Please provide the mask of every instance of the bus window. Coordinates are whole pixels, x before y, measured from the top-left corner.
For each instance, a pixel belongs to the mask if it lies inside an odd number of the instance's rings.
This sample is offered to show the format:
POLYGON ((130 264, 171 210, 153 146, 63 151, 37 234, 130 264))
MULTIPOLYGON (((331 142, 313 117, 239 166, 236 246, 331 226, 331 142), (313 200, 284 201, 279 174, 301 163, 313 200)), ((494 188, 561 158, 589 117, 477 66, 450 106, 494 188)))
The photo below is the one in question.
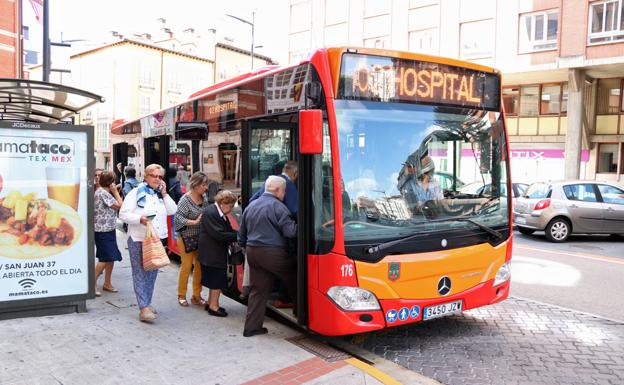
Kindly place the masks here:
POLYGON ((280 174, 285 163, 292 158, 291 147, 291 142, 292 128, 279 128, 255 128, 251 130, 250 147, 250 170, 252 182, 251 186, 250 195, 252 195, 260 189, 264 184, 268 176, 280 174))

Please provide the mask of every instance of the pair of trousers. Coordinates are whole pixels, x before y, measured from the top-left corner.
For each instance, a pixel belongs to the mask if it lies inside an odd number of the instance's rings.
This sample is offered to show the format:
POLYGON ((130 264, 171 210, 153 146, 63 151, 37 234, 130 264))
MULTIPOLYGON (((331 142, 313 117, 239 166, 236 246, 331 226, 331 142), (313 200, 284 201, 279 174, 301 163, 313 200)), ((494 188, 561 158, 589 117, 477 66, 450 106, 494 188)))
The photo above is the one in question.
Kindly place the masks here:
POLYGON ((285 284, 289 295, 292 299, 296 299, 296 272, 294 268, 294 261, 289 256, 287 250, 281 248, 267 247, 247 246, 246 249, 247 258, 250 269, 250 282, 251 290, 249 295, 247 312, 244 329, 245 331, 249 331, 261 329, 263 324, 267 301, 268 301, 274 281, 278 279, 285 284))
POLYGON ((192 296, 195 298, 200 298, 202 289, 201 280, 201 267, 198 258, 198 249, 189 253, 185 253, 184 243, 182 237, 178 236, 177 241, 177 245, 180 255, 181 263, 179 272, 178 287, 178 297, 186 297, 189 277, 192 269, 193 270, 192 285, 192 296))
POLYGON ((142 248, 142 241, 133 241, 131 237, 128 237, 128 248, 130 257, 134 290, 139 308, 142 309, 151 305, 155 284, 158 273, 158 269, 150 271, 146 271, 143 269, 142 248))

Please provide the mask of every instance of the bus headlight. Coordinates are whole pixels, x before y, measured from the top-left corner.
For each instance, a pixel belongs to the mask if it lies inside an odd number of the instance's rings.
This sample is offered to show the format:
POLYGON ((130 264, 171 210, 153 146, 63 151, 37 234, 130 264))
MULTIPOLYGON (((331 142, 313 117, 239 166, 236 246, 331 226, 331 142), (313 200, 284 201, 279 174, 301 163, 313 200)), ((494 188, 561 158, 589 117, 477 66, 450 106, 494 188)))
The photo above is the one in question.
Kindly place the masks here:
POLYGON ((361 311, 380 310, 380 306, 378 301, 374 294, 367 290, 356 287, 344 286, 334 286, 328 290, 327 294, 341 309, 348 311, 361 311))
POLYGON ((497 286, 509 280, 511 275, 510 270, 510 262, 505 262, 499 269, 496 275, 493 286, 497 286))

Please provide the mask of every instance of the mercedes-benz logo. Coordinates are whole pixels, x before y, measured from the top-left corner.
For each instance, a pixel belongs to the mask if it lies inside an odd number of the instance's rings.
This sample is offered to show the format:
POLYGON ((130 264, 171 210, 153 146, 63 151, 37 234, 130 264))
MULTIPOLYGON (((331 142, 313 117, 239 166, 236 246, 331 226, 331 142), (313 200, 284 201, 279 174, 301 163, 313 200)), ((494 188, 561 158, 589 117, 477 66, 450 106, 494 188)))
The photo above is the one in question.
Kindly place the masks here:
POLYGON ((446 295, 450 292, 451 288, 451 280, 447 276, 443 276, 439 281, 437 286, 437 290, 440 295, 446 295))

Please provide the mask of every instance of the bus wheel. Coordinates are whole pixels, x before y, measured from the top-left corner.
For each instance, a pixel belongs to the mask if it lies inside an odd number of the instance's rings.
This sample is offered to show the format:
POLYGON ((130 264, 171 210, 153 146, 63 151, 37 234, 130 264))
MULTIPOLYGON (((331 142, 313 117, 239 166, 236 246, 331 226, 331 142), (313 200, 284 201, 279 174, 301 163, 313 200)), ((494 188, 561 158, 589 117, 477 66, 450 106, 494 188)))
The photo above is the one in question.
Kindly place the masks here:
POLYGON ((517 229, 520 233, 526 235, 530 235, 534 233, 535 231, 534 229, 526 228, 527 227, 522 227, 518 226, 517 229))
POLYGON ((546 226, 545 233, 546 238, 551 242, 563 242, 567 240, 571 232, 571 225, 566 219, 562 218, 555 218, 546 226))

